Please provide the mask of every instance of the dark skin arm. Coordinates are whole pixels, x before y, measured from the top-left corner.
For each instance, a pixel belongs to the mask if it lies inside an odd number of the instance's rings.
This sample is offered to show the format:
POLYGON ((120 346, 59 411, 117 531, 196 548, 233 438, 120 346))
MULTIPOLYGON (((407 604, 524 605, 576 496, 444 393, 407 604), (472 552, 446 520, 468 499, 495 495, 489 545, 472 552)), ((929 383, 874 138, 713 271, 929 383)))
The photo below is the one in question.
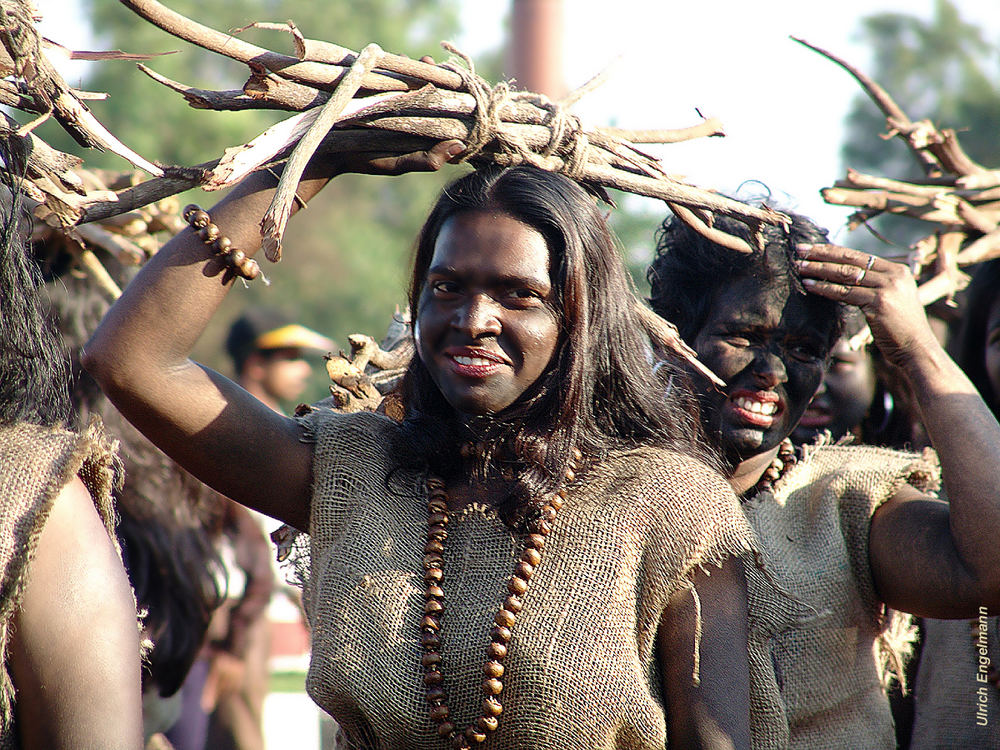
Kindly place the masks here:
POLYGON ((138 628, 134 603, 128 579, 105 528, 83 483, 75 477, 55 500, 28 569, 22 605, 15 616, 9 652, 11 673, 17 691, 16 704, 21 747, 27 750, 136 750, 143 746, 138 628))
MULTIPOLYGON (((312 446, 302 442, 298 423, 275 412, 228 379, 189 359, 194 345, 233 284, 208 249, 190 229, 183 230, 153 257, 108 313, 84 351, 82 361, 118 409, 157 446, 195 476, 228 497, 300 529, 308 529, 310 499, 312 446)), ((397 157, 364 153, 310 166, 298 188, 299 197, 307 203, 333 175, 351 171, 385 174, 435 170, 465 147, 457 141, 447 141, 426 152, 397 157)), ((247 178, 210 211, 211 219, 235 246, 252 256, 260 246, 259 223, 271 200, 276 179, 265 172, 247 178)))
POLYGON ((835 245, 815 245, 801 251, 808 259, 802 269, 812 292, 859 306, 866 316, 878 348, 905 375, 916 398, 920 416, 940 460, 948 504, 926 495, 906 484, 874 513, 870 531, 870 561, 874 581, 883 601, 894 609, 937 618, 975 617, 981 605, 1000 613, 1000 546, 996 542, 1000 518, 1000 425, 967 377, 943 349, 932 332, 918 298, 914 279, 906 266, 835 245))
POLYGON ((750 747, 749 712, 748 617, 746 586, 742 564, 737 558, 729 558, 720 569, 712 568, 710 576, 699 570, 694 576, 694 583, 701 603, 700 684, 693 685, 696 609, 691 591, 681 590, 672 596, 663 617, 658 634, 658 650, 663 682, 663 698, 667 713, 668 747, 725 750, 750 747))

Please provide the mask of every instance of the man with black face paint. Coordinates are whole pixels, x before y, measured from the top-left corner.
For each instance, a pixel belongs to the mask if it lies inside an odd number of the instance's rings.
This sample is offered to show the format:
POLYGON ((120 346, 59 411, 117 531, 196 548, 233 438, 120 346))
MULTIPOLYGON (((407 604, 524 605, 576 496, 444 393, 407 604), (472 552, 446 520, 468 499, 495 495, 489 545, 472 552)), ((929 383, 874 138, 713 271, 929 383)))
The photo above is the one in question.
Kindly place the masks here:
MULTIPOLYGON (((942 618, 973 617, 981 607, 1000 609, 1000 551, 993 541, 1000 526, 1000 495, 994 478, 1000 473, 1000 426, 971 383, 941 348, 927 322, 907 267, 826 243, 826 235, 805 217, 792 214, 788 229, 764 228, 765 251, 742 256, 711 242, 682 223, 668 220, 661 230, 657 256, 649 270, 654 310, 675 324, 705 364, 727 383, 721 389, 696 379, 705 431, 726 458, 729 478, 760 541, 768 567, 778 584, 806 606, 801 612, 787 612, 752 644, 751 730, 758 725, 754 707, 773 697, 784 709, 787 734, 755 733, 754 747, 828 748, 833 747, 895 748, 895 737, 883 683, 890 665, 897 674, 906 649, 905 622, 887 609, 942 618), (844 304, 859 306, 885 358, 900 368, 912 389, 937 455, 920 456, 874 447, 822 446, 797 456, 788 438, 814 396, 840 330, 844 304), (933 496, 939 472, 938 457, 951 507, 933 496)), ((753 244, 750 234, 735 222, 718 216, 714 225, 753 244)), ((750 611, 767 605, 751 590, 750 611)))

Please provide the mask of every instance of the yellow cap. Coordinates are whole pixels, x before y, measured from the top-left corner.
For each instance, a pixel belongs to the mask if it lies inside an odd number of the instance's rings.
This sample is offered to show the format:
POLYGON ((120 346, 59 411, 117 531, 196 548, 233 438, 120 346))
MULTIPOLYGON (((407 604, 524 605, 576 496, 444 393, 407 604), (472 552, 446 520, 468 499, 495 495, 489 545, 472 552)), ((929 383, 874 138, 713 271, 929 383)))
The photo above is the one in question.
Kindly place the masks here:
POLYGON ((299 324, 289 324, 262 334, 254 340, 254 348, 259 350, 292 348, 309 349, 325 352, 333 350, 334 344, 332 340, 299 324))

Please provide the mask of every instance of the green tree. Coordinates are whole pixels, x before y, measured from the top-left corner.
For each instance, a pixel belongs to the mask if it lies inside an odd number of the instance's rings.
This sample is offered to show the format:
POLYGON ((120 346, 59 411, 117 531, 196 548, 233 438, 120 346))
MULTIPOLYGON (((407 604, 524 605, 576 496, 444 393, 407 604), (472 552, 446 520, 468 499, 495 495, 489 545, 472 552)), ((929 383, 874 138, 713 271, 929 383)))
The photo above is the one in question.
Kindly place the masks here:
MULTIPOLYGON (((873 63, 866 73, 887 91, 912 120, 930 119, 939 127, 955 128, 963 147, 972 158, 987 166, 1000 167, 1000 143, 997 139, 997 124, 1000 120, 1000 47, 995 40, 986 39, 978 25, 963 18, 951 0, 937 0, 933 16, 929 21, 901 13, 886 13, 869 16, 861 21, 860 36, 873 51, 873 63)), ((842 153, 843 163, 860 171, 900 179, 921 177, 920 168, 903 142, 897 138, 886 141, 879 136, 886 130, 885 117, 862 91, 855 98, 847 119, 847 131, 842 153)), ((920 236, 924 228, 916 221, 888 217, 877 224, 879 231, 905 245, 920 236)))

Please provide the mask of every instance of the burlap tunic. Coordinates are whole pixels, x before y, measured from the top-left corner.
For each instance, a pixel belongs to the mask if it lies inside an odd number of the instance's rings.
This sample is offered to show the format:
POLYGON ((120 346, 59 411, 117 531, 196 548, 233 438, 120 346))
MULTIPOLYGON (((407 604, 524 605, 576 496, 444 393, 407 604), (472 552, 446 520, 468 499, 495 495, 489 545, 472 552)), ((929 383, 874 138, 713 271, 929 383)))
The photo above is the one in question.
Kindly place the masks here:
MULTIPOLYGON (((87 487, 110 535, 114 541, 114 517, 111 503, 112 469, 113 454, 106 439, 96 426, 83 435, 61 429, 22 424, 0 428, 0 503, 2 522, 0 529, 0 588, 0 647, 6 655, 12 621, 20 603, 29 563, 55 498, 73 476, 79 476, 87 487)), ((16 748, 18 744, 14 723, 14 689, 5 659, 0 682, 0 749, 16 748)))
MULTIPOLYGON (((937 487, 938 469, 934 458, 873 447, 822 446, 809 450, 806 457, 785 474, 772 492, 759 493, 743 505, 764 553, 765 565, 779 586, 810 607, 813 615, 800 621, 772 622, 771 669, 755 670, 753 661, 751 677, 757 688, 785 709, 791 748, 896 748, 893 724, 884 688, 889 662, 897 662, 909 644, 908 618, 888 615, 877 596, 870 571, 868 538, 871 518, 875 510, 907 482, 925 492, 937 487)), ((784 738, 759 735, 754 738, 755 747, 780 747, 784 738)), ((751 589, 751 618, 756 599, 751 589)))
MULTIPOLYGON (((700 463, 667 451, 646 449, 615 456, 572 487, 524 600, 507 657, 500 728, 488 738, 484 748, 547 748, 589 750, 604 748, 663 749, 667 737, 654 637, 670 594, 689 586, 693 570, 753 550, 752 534, 726 481, 700 463)), ((313 638, 307 689, 312 698, 338 721, 353 747, 392 750, 447 747, 434 731, 424 694, 419 625, 424 601, 421 559, 427 524, 426 502, 419 470, 399 468, 399 426, 372 412, 344 415, 318 409, 301 418, 316 445, 311 525, 311 569, 304 592, 313 638)), ((516 539, 490 508, 478 505, 452 515, 445 547, 445 612, 442 622, 443 671, 452 719, 461 730, 479 716, 486 646, 492 619, 501 604, 519 551, 516 539)))

